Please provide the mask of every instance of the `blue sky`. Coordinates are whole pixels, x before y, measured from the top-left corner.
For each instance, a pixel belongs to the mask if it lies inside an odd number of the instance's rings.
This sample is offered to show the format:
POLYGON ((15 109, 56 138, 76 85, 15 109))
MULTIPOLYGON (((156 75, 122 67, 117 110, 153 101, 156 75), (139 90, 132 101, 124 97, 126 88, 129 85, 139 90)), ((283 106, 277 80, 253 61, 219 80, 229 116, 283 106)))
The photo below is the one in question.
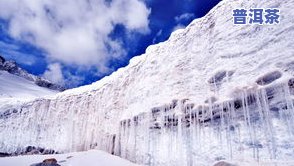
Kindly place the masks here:
POLYGON ((42 76, 56 83, 63 84, 68 87, 74 87, 91 83, 100 79, 121 67, 126 66, 131 58, 144 53, 147 46, 166 40, 173 30, 186 26, 194 19, 203 16, 214 6, 220 1, 218 0, 106 0, 41 0, 37 1, 21 0, 0 0, 0 54, 7 59, 15 60, 23 68, 34 74, 42 76))

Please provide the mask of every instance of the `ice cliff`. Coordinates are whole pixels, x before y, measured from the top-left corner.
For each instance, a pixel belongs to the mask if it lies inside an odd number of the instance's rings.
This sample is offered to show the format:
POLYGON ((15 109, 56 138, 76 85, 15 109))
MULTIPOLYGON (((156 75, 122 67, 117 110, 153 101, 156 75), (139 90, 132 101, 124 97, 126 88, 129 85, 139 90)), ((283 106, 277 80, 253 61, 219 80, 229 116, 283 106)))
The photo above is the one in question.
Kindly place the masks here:
POLYGON ((147 48, 146 53, 132 59, 127 67, 120 69, 108 77, 90 85, 62 92, 50 99, 40 99, 20 105, 14 105, 9 109, 1 110, 0 121, 0 151, 7 153, 20 153, 30 146, 52 149, 58 152, 80 151, 95 148, 101 149, 138 163, 148 165, 208 165, 219 160, 254 160, 259 162, 270 161, 294 161, 294 108, 293 104, 294 90, 294 0, 283 1, 275 0, 223 0, 204 17, 193 21, 186 29, 175 31, 167 41, 147 48), (281 20, 279 25, 233 25, 232 10, 236 8, 257 8, 279 8, 281 12, 281 20))

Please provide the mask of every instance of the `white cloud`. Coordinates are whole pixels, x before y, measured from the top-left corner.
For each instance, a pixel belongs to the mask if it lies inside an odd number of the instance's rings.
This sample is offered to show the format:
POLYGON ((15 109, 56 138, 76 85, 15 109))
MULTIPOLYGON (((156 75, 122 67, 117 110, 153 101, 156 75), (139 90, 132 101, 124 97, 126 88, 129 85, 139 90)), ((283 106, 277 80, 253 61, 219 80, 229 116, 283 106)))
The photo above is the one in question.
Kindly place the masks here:
POLYGON ((64 85, 65 84, 64 79, 63 73, 62 72, 62 68, 60 64, 58 63, 54 63, 49 65, 48 66, 48 67, 46 71, 44 72, 43 77, 53 82, 54 83, 61 85, 64 85))
MULTIPOLYGON (((79 86, 85 79, 84 76, 76 75, 72 74, 71 72, 67 70, 63 70, 63 66, 59 63, 53 63, 49 64, 46 70, 42 76, 43 77, 47 79, 56 84, 64 86, 67 88, 71 88, 79 86)), ((79 67, 78 68, 77 66, 76 71, 84 70, 79 67)))
POLYGON ((155 43, 159 36, 160 37, 162 34, 162 29, 160 29, 156 34, 152 41, 153 45, 155 43))
POLYGON ((64 71, 66 72, 62 72, 64 73, 64 77, 66 78, 64 81, 64 86, 66 86, 68 88, 73 88, 79 86, 81 83, 82 82, 86 79, 85 78, 84 76, 74 75, 68 71, 64 71))
MULTIPOLYGON (((128 31, 136 31, 142 33, 149 33, 149 22, 148 18, 150 11, 141 0, 113 0, 107 2, 103 0, 49 0, 0 0, 0 17, 9 21, 9 33, 12 37, 22 41, 26 41, 44 50, 47 54, 47 59, 50 61, 59 62, 68 65, 72 64, 82 66, 97 66, 97 70, 107 71, 106 66, 107 62, 111 59, 120 57, 126 55, 126 51, 122 47, 121 42, 110 38, 109 35, 117 24, 121 24, 126 27, 128 31)), ((54 65, 48 67, 49 69, 44 75, 50 76, 50 73, 57 72, 59 68, 54 65)))
POLYGON ((177 16, 174 18, 177 23, 181 23, 179 22, 184 21, 192 18, 196 16, 192 13, 184 13, 184 14, 177 16))
POLYGON ((181 24, 179 24, 175 26, 172 31, 175 31, 179 29, 185 29, 185 26, 181 24))
POLYGON ((7 59, 12 60, 10 59, 15 60, 17 59, 19 64, 20 63, 26 65, 33 65, 37 62, 37 58, 30 54, 24 53, 23 53, 17 45, 9 43, 7 43, 0 41, 0 54, 6 58, 7 59))
POLYGON ((186 27, 181 23, 184 21, 186 21, 190 19, 195 17, 196 16, 192 13, 184 13, 180 15, 179 15, 174 18, 177 24, 173 29, 172 31, 174 31, 179 29, 183 29, 186 27))

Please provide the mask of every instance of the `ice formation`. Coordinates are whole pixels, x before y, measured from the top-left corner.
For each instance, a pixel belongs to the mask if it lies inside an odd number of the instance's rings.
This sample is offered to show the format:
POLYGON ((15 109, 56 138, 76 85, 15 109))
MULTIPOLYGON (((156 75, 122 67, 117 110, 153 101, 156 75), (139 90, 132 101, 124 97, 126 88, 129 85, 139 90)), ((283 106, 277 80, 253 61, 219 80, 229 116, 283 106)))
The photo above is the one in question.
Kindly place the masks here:
POLYGON ((128 66, 91 85, 65 91, 50 99, 40 99, 20 105, 15 105, 8 109, 1 110, 0 121, 0 152, 10 153, 21 152, 28 146, 40 147, 61 152, 67 152, 87 150, 93 148, 98 148, 140 164, 151 165, 209 165, 218 160, 254 160, 259 162, 264 161, 294 161, 294 110, 293 106, 294 88, 294 11, 294 0, 284 1, 223 0, 203 18, 195 20, 185 29, 174 32, 167 41, 147 48, 146 53, 131 60, 128 66), (273 8, 278 8, 282 11, 280 24, 268 26, 254 25, 235 26, 232 21, 232 10, 236 8, 256 8, 254 7, 273 8))

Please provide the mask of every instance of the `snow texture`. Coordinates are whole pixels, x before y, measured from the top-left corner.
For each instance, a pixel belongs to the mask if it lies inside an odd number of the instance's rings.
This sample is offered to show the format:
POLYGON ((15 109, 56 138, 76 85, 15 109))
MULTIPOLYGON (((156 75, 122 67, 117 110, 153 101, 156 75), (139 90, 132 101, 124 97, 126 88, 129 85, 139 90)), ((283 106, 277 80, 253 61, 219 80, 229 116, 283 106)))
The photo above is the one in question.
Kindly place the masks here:
POLYGON ((147 48, 146 53, 132 59, 128 66, 97 82, 90 85, 58 93, 54 98, 45 98, 14 106, 6 110, 10 113, 0 115, 0 151, 7 153, 19 153, 28 146, 40 147, 61 152, 81 151, 96 148, 122 157, 139 164, 150 165, 168 165, 172 166, 207 165, 221 160, 242 161, 252 161, 262 163, 293 163, 294 157, 294 108, 293 104, 294 88, 294 11, 294 0, 284 1, 223 0, 204 17, 193 21, 186 29, 175 31, 167 41, 147 48), (267 8, 279 8, 281 12, 281 24, 268 26, 254 25, 233 25, 232 10, 236 8, 243 8, 247 9, 260 7, 267 8))
POLYGON ((6 71, 0 70, 0 112, 5 109, 3 108, 6 107, 11 107, 9 106, 16 103, 20 103, 26 101, 34 100, 34 99, 46 96, 50 96, 54 95, 59 92, 57 91, 46 88, 38 86, 33 82, 19 76, 14 75, 9 73, 6 71))
POLYGON ((37 163, 39 163, 46 159, 50 158, 54 158, 57 159, 59 165, 62 166, 98 166, 96 165, 103 166, 136 166, 136 164, 134 164, 126 160, 120 158, 116 156, 113 156, 105 152, 96 150, 89 150, 91 151, 72 153, 66 154, 44 155, 36 155, 24 156, 10 157, 0 158, 0 165, 3 166, 32 166, 37 163))

